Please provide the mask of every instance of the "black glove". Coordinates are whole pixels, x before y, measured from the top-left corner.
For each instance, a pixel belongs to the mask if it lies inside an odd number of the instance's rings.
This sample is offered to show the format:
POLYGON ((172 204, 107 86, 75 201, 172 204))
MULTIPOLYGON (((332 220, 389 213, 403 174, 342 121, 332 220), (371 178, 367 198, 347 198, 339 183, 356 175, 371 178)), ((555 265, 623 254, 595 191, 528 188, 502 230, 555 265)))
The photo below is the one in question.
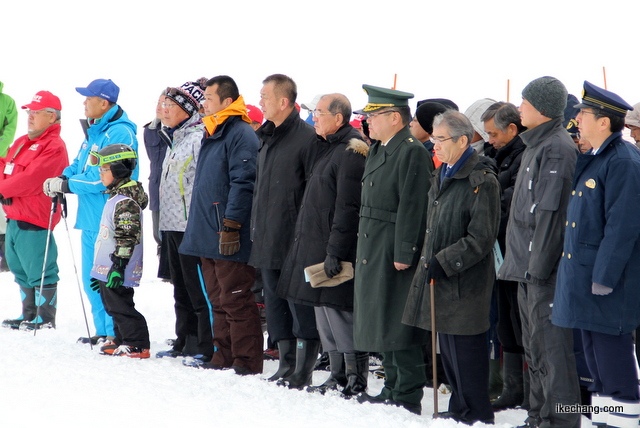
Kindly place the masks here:
POLYGON ((100 282, 99 280, 95 278, 91 278, 90 285, 91 290, 92 290, 95 292, 100 293, 100 282))
POLYGON ((4 196, 0 194, 0 203, 3 205, 12 205, 12 198, 4 198, 4 196))
POLYGON ((121 258, 116 256, 112 254, 110 257, 113 263, 108 273, 107 278, 106 287, 111 288, 116 288, 121 287, 124 283, 125 269, 130 259, 121 258))
POLYGON ((324 271, 328 278, 332 278, 340 273, 342 269, 342 267, 339 259, 335 256, 328 254, 325 259, 324 264, 324 271))
POLYGON ((229 256, 238 252, 240 248, 240 238, 239 231, 242 226, 239 222, 227 219, 223 219, 223 227, 220 233, 219 244, 219 251, 221 255, 229 256))
POLYGON ((436 284, 440 280, 445 279, 447 276, 444 270, 439 262, 434 255, 429 262, 429 266, 427 270, 427 283, 431 284, 432 279, 436 284))

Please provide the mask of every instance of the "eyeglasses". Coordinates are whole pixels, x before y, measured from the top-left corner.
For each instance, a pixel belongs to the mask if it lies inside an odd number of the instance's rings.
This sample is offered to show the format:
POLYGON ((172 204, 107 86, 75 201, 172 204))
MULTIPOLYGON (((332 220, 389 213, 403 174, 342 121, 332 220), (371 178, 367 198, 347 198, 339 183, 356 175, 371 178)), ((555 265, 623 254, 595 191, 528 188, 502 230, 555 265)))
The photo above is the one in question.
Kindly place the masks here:
POLYGON ((30 116, 33 116, 37 114, 45 112, 48 113, 52 113, 52 112, 46 109, 42 109, 40 110, 27 110, 27 114, 30 116))
POLYGON ((103 156, 96 152, 90 152, 88 159, 89 166, 101 166, 105 164, 114 162, 119 160, 128 159, 136 159, 137 157, 135 151, 131 150, 132 151, 125 151, 103 156))
POLYGON ((595 116, 597 116, 596 113, 590 111, 586 111, 581 109, 579 112, 579 114, 591 114, 595 116))
POLYGON ((432 136, 431 138, 430 136, 430 141, 435 144, 439 143, 440 144, 448 140, 451 140, 456 137, 451 137, 444 139, 440 139, 432 136))
POLYGON ((111 171, 111 168, 99 167, 98 169, 100 173, 105 173, 111 171))
POLYGON ((178 104, 173 103, 169 103, 163 102, 162 105, 162 107, 166 109, 170 109, 176 106, 178 104))
POLYGON ((315 109, 312 111, 313 117, 317 118, 322 115, 335 115, 335 113, 327 112, 320 112, 319 110, 315 109))
POLYGON ((365 115, 366 119, 370 119, 377 116, 386 114, 391 113, 397 113, 397 111, 395 110, 387 110, 385 111, 376 113, 366 114, 365 115))

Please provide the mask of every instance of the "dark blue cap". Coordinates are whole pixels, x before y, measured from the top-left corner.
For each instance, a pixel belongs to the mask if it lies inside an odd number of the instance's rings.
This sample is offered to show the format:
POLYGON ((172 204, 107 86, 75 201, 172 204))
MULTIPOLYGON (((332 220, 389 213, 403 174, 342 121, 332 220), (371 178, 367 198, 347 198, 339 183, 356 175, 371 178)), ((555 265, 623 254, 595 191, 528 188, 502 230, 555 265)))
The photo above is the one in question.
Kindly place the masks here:
POLYGON ((602 88, 596 86, 587 81, 584 82, 582 97, 582 103, 575 105, 574 108, 596 108, 617 116, 624 117, 626 116, 627 111, 632 111, 633 107, 616 94, 602 88))
POLYGON ((114 103, 117 102, 118 97, 120 88, 110 79, 96 79, 89 84, 86 88, 80 87, 76 87, 76 91, 82 95, 88 97, 100 97, 114 103))

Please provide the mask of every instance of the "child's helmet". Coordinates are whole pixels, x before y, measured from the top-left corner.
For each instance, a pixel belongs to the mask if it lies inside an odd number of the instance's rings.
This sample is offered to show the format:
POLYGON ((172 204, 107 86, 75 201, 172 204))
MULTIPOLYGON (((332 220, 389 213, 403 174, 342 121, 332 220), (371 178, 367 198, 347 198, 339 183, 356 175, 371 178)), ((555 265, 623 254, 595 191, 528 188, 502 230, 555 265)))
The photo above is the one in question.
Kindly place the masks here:
POLYGON ((110 165, 111 171, 114 178, 117 179, 130 177, 137 164, 137 156, 135 151, 129 146, 125 144, 114 144, 103 147, 99 152, 90 152, 90 165, 95 166, 110 165))

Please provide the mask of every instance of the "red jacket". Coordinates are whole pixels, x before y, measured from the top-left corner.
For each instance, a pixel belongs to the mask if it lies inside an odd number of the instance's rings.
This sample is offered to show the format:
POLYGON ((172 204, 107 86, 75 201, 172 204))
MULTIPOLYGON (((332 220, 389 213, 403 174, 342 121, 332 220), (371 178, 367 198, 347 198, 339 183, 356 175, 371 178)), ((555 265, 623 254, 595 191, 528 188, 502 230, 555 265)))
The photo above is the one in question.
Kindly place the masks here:
MULTIPOLYGON (((0 194, 5 198, 12 198, 12 204, 3 206, 7 219, 24 221, 44 228, 48 227, 51 208, 51 199, 43 193, 43 183, 47 178, 60 175, 65 167, 68 166, 68 157, 65 143, 60 136, 60 124, 53 124, 47 128, 41 136, 32 140, 25 135, 17 139, 10 148, 6 157, 0 159, 0 194), (8 174, 11 167, 7 168, 7 164, 13 164, 13 170, 8 174)), ((52 229, 60 220, 60 210, 57 210, 53 218, 52 229)))

